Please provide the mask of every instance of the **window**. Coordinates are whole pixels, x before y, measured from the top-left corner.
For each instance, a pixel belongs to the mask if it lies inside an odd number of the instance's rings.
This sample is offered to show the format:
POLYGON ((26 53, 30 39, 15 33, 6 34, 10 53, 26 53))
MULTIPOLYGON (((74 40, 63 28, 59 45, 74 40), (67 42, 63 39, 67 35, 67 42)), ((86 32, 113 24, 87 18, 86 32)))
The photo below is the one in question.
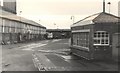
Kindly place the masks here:
POLYGON ((74 33, 73 36, 73 45, 79 46, 80 47, 89 48, 89 32, 82 32, 78 33, 74 33))
POLYGON ((94 33, 94 45, 109 45, 109 34, 105 31, 98 31, 94 33))

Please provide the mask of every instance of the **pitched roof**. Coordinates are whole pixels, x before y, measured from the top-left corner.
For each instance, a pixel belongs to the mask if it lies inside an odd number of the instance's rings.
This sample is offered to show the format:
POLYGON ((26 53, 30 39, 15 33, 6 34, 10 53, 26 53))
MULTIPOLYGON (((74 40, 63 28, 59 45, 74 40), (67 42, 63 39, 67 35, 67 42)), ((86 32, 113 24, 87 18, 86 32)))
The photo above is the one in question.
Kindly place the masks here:
POLYGON ((9 12, 5 11, 1 9, 0 10, 0 17, 3 18, 10 19, 11 20, 20 22, 29 24, 42 27, 45 28, 45 27, 38 23, 34 21, 27 19, 23 17, 18 16, 9 12))
POLYGON ((71 27, 78 26, 86 25, 89 24, 102 23, 107 23, 116 22, 120 22, 120 17, 115 16, 111 14, 103 12, 95 14, 94 14, 83 19, 73 24, 71 27))

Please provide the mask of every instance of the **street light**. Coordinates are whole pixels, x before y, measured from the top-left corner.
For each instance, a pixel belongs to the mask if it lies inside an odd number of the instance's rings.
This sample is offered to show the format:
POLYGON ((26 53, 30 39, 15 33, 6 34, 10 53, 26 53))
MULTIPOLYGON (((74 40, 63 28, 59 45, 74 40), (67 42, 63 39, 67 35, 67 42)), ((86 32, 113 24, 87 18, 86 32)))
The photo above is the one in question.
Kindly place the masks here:
POLYGON ((60 26, 57 26, 57 30, 59 27, 60 26))
POLYGON ((42 20, 39 20, 39 24, 40 22, 42 20))
POLYGON ((73 25, 74 23, 75 17, 73 16, 71 16, 71 20, 73 20, 73 25))
POLYGON ((57 23, 54 23, 55 29, 57 25, 55 24, 57 23))
POLYGON ((21 15, 22 11, 20 11, 19 13, 20 19, 20 23, 21 21, 21 15))
POLYGON ((109 14, 110 12, 110 8, 111 2, 108 2, 109 8, 109 14))

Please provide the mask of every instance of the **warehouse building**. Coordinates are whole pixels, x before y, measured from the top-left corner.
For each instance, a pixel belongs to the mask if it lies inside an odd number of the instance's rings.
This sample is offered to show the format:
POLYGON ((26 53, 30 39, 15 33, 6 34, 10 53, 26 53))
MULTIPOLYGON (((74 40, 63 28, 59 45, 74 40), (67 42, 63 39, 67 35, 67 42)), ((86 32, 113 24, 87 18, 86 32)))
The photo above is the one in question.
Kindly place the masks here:
POLYGON ((10 44, 15 43, 29 41, 36 40, 40 39, 38 40, 44 39, 44 37, 46 33, 46 27, 43 26, 31 20, 29 20, 27 19, 16 15, 16 0, 10 0, 12 1, 7 0, 3 0, 1 3, 0 8, 0 43, 3 44, 10 44))
POLYGON ((43 26, 31 20, 26 19, 22 17, 16 16, 16 15, 5 11, 1 9, 0 8, 0 12, 2 12, 2 14, 0 14, 0 33, 2 36, 2 38, 1 43, 3 44, 14 43, 27 41, 34 40, 43 39, 45 34, 46 34, 46 27, 43 26))

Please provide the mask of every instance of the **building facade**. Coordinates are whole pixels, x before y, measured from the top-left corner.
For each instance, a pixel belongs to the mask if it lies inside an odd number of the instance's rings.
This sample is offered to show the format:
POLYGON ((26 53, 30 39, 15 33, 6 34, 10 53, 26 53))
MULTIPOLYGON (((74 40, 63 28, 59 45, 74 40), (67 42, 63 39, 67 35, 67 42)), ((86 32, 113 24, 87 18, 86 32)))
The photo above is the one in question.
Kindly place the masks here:
POLYGON ((15 43, 29 41, 33 40, 37 40, 40 39, 38 40, 44 39, 44 35, 46 34, 46 27, 43 26, 31 20, 26 19, 22 17, 16 16, 16 15, 9 12, 5 11, 1 9, 0 8, 0 12, 2 12, 2 14, 0 14, 0 34, 2 39, 0 40, 1 44, 4 44, 15 43))
POLYGON ((80 56, 84 58, 91 59, 111 59, 112 57, 118 59, 118 48, 120 44, 118 38, 119 40, 120 34, 120 29, 119 31, 120 25, 120 21, 119 23, 120 18, 111 14, 104 12, 100 13, 98 13, 87 17, 82 20, 78 21, 79 22, 73 23, 75 24, 71 26, 71 33, 72 31, 71 40, 71 47, 72 53, 74 53, 76 55, 80 56))
POLYGON ((49 37, 53 39, 61 39, 70 38, 71 34, 71 30, 69 29, 48 29, 46 30, 47 34, 47 38, 49 38, 49 37))
POLYGON ((1 34, 0 39, 1 37, 0 42, 2 44, 8 44, 22 42, 35 40, 39 40, 44 39, 44 37, 46 33, 46 27, 43 26, 31 20, 29 20, 27 19, 16 15, 16 0, 1 0, 0 13, 0 36, 1 34))

